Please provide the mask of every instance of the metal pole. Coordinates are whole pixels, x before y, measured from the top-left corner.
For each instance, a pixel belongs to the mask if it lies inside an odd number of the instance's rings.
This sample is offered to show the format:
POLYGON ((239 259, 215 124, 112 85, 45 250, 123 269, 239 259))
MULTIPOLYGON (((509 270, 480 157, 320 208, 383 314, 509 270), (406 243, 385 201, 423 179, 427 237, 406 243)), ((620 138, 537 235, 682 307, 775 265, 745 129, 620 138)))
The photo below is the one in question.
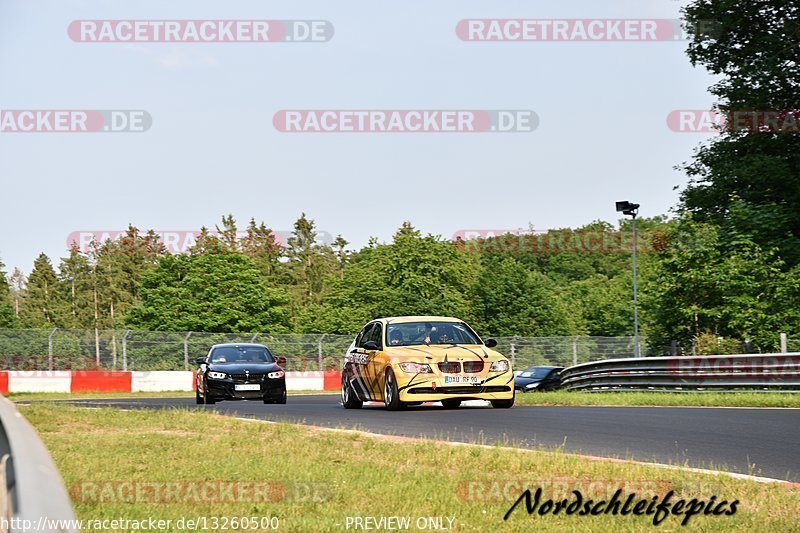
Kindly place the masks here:
POLYGON ((637 295, 637 263, 636 252, 637 245, 636 224, 636 213, 634 213, 632 217, 633 221, 632 225, 633 239, 633 292, 634 314, 634 357, 640 357, 639 337, 637 295))
POLYGON ((117 363, 117 351, 116 347, 117 337, 117 332, 115 328, 112 332, 112 369, 116 371, 117 363))
POLYGON ((54 369, 53 345, 53 336, 59 328, 53 328, 49 335, 48 340, 48 369, 52 372, 54 369))
POLYGON ((788 349, 787 334, 785 333, 780 333, 780 349, 781 353, 788 353, 788 349))
POLYGON ((576 336, 573 341, 572 347, 573 351, 573 366, 578 364, 577 361, 577 344, 579 337, 576 336))
POLYGON ((189 369, 188 343, 189 338, 193 332, 189 331, 186 336, 184 340, 184 366, 186 371, 190 370, 189 369))
POLYGON ((122 353, 123 367, 123 371, 127 371, 127 338, 131 330, 126 330, 122 338, 122 353))
POLYGON ((326 334, 324 334, 319 338, 318 343, 318 368, 319 372, 324 370, 323 365, 323 351, 322 344, 324 337, 325 339, 326 334))

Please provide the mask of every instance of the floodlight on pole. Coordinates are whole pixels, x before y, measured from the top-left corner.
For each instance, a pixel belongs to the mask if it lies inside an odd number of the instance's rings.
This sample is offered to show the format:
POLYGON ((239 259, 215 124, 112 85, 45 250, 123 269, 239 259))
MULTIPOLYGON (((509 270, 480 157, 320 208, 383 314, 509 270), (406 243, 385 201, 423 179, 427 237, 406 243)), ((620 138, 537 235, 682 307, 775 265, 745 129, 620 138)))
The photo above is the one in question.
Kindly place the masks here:
POLYGON ((637 247, 636 224, 636 219, 640 205, 626 201, 618 201, 616 204, 616 211, 632 217, 632 231, 633 241, 632 245, 633 267, 633 293, 634 315, 634 357, 640 357, 638 318, 637 291, 637 264, 636 257, 637 247))

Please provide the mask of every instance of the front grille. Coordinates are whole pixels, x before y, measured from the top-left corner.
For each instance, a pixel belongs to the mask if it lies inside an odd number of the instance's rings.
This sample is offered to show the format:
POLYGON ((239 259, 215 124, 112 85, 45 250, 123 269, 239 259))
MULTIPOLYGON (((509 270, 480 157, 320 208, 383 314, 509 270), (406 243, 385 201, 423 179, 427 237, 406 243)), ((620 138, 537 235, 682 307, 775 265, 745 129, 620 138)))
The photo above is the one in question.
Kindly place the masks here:
POLYGON ((451 387, 438 387, 434 389, 430 387, 420 387, 409 390, 409 394, 457 394, 472 395, 484 393, 492 393, 507 392, 511 391, 511 388, 507 386, 489 386, 485 387, 475 386, 455 386, 451 387))
POLYGON ((252 383, 257 383, 263 381, 265 374, 260 374, 252 373, 248 375, 241 373, 243 374, 230 374, 233 381, 237 383, 243 383, 247 382, 252 383))
POLYGON ((484 361, 468 361, 463 363, 464 373, 479 373, 483 371, 484 365, 484 361))
POLYGON ((459 373, 461 370, 461 364, 458 362, 440 362, 438 364, 439 370, 443 373, 459 373))

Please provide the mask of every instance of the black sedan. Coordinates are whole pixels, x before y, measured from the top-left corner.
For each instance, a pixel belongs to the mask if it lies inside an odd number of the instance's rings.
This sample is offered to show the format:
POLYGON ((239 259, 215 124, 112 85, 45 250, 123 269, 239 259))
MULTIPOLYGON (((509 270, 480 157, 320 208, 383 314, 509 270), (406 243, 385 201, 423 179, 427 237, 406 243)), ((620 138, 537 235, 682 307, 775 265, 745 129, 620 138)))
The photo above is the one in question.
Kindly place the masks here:
POLYGON ((287 398, 284 366, 286 362, 284 357, 275 358, 266 346, 258 344, 219 344, 212 347, 207 356, 196 360, 199 367, 196 374, 196 404, 213 404, 218 401, 227 400, 261 400, 265 403, 285 404, 287 398))
POLYGON ((554 390, 560 388, 561 384, 561 378, 560 373, 564 367, 546 366, 533 366, 526 369, 516 376, 514 382, 516 391, 522 392, 545 391, 554 390))

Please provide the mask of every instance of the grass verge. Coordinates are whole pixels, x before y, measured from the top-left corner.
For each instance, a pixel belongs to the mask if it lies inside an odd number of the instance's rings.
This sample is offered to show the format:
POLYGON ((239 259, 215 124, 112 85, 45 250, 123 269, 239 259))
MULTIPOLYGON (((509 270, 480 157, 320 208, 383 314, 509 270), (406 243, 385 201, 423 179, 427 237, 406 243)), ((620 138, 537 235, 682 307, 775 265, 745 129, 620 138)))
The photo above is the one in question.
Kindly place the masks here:
POLYGON ((650 406, 745 407, 800 408, 800 393, 781 393, 769 392, 759 393, 739 392, 735 393, 717 392, 612 392, 588 393, 560 390, 562 391, 517 393, 515 403, 519 405, 604 406, 650 406))
MULTIPOLYGON (((739 501, 736 513, 731 516, 696 515, 690 519, 689 528, 706 531, 751 530, 787 531, 795 529, 800 493, 792 487, 609 461, 591 461, 558 452, 512 450, 377 437, 351 432, 330 432, 288 424, 271 424, 236 420, 205 412, 92 409, 83 409, 66 404, 46 403, 21 406, 20 410, 38 430, 72 492, 78 518, 90 520, 155 518, 174 521, 166 530, 178 531, 175 520, 190 518, 276 517, 282 531, 344 531, 350 517, 409 517, 413 528, 419 518, 438 517, 458 531, 505 530, 638 531, 653 528, 653 516, 576 516, 527 514, 522 503, 505 522, 502 518, 524 487, 544 489, 544 498, 572 497, 571 489, 581 490, 585 498, 608 499, 618 487, 647 498, 675 491, 673 500, 694 498, 739 501), (212 487, 220 482, 237 484, 223 496, 212 487), (266 498, 253 497, 252 482, 270 487, 257 492, 266 498)), ((682 517, 670 515, 661 524, 658 531, 688 530, 680 525, 682 517)))

